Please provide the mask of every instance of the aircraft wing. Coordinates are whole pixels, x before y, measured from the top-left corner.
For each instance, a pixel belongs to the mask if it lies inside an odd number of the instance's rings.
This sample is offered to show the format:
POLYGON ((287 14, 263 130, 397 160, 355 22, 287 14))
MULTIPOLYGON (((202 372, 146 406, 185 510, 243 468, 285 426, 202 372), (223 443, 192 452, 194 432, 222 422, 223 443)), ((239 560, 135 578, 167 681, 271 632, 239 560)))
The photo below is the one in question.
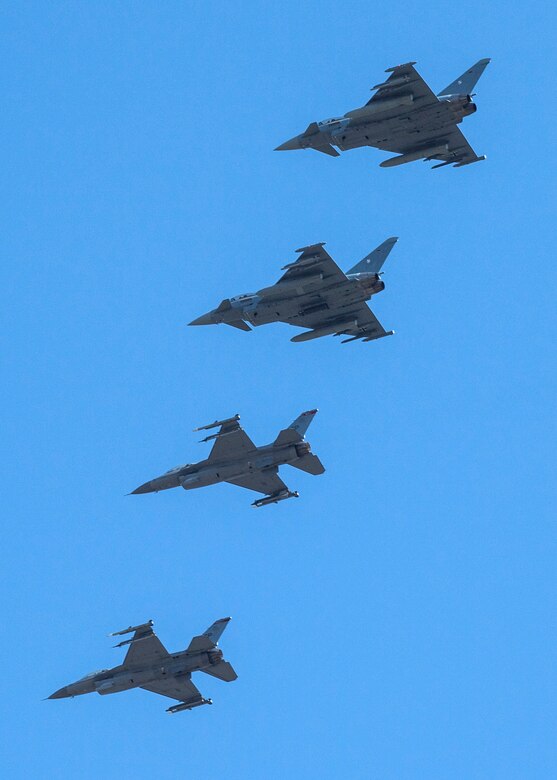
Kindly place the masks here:
POLYGON ((145 690, 165 696, 186 703, 192 703, 203 700, 201 694, 197 687, 192 683, 190 674, 185 674, 178 677, 174 676, 168 676, 148 683, 139 687, 145 690))
POLYGON ((413 110, 417 107, 421 108, 438 103, 440 101, 414 67, 414 61, 385 70, 391 75, 384 83, 376 85, 373 89, 377 90, 366 105, 372 104, 376 101, 401 97, 411 94, 414 100, 406 107, 397 108, 397 114, 413 110))
POLYGON ((350 317, 353 317, 357 324, 352 327, 342 329, 339 334, 347 336, 350 338, 343 339, 342 343, 358 339, 362 339, 365 341, 369 341, 381 338, 393 334, 393 331, 386 331, 371 309, 364 303, 360 308, 351 311, 350 317))
MULTIPOLYGON (((373 144, 376 148, 401 154, 409 154, 422 148, 426 150, 434 146, 446 146, 448 151, 433 155, 430 159, 441 161, 441 165, 453 164, 459 167, 485 158, 477 155, 457 125, 447 120, 445 127, 433 127, 420 132, 419 137, 414 134, 398 134, 393 137, 373 144)), ((378 99, 395 98, 404 94, 412 93, 413 101, 406 109, 410 111, 441 102, 413 67, 413 63, 390 69, 391 75, 384 84, 380 85, 376 93, 367 105, 378 99), (395 86, 389 87, 390 82, 395 86)), ((400 107, 397 111, 397 115, 405 113, 406 107, 400 107)))
POLYGON ((427 158, 433 161, 437 160, 441 161, 440 165, 434 165, 433 168, 439 167, 450 164, 460 167, 484 159, 484 156, 478 156, 456 124, 448 124, 444 127, 420 133, 419 144, 415 136, 405 135, 396 140, 386 140, 374 144, 378 149, 404 154, 412 153, 422 148, 427 149, 433 146, 446 146, 446 150, 427 158))
MULTIPOLYGON (((161 660, 168 658, 169 654, 153 630, 151 622, 135 628, 132 638, 115 645, 118 647, 128 644, 130 645, 123 663, 124 666, 132 667, 153 664, 161 660)), ((117 632, 111 636, 130 632, 130 630, 126 630, 122 632, 117 632)))
POLYGON ((272 495, 284 490, 288 490, 287 486, 278 475, 276 468, 272 468, 253 472, 254 473, 226 481, 231 484, 268 495, 272 495))
POLYGON ((346 280, 346 275, 323 247, 323 242, 295 250, 301 253, 297 260, 282 269, 286 271, 276 284, 287 282, 299 282, 303 292, 303 283, 315 284, 316 277, 321 276, 319 282, 340 281, 346 280))
POLYGON ((455 167, 461 167, 465 165, 485 159, 483 156, 478 156, 469 143, 460 129, 455 125, 447 129, 442 140, 447 142, 447 152, 435 156, 430 159, 440 160, 441 164, 432 166, 434 168, 440 167, 444 165, 454 164, 455 167))
MULTIPOLYGON (((366 303, 347 306, 343 305, 342 299, 337 299, 333 296, 326 296, 326 311, 316 310, 305 315, 301 315, 284 320, 290 324, 310 329, 310 331, 323 331, 323 335, 335 334, 340 335, 348 334, 360 338, 367 338, 371 340, 392 334, 392 331, 386 331, 366 303)), ((304 332, 294 336, 293 341, 305 341, 304 332)))
POLYGON ((255 445, 240 425, 238 416, 222 423, 217 434, 207 437, 204 441, 214 438, 215 442, 208 458, 209 461, 234 459, 256 449, 255 445))

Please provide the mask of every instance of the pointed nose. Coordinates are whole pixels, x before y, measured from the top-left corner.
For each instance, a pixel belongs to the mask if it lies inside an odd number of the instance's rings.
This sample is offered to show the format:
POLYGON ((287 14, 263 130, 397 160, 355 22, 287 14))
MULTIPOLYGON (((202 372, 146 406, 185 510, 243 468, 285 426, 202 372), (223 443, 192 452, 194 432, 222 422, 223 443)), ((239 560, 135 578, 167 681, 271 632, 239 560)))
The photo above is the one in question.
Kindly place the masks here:
POLYGON ((300 138, 301 137, 297 136, 280 145, 275 148, 275 151, 292 150, 301 149, 300 138))
POLYGON ((205 325, 213 324, 214 322, 213 316, 212 312, 208 312, 189 323, 190 326, 205 325))
POLYGON ((143 494, 156 491, 154 485, 153 487, 152 481, 148 481, 131 492, 129 495, 138 494, 143 494))
POLYGON ((50 699, 59 699, 68 697, 70 695, 68 691, 68 686, 64 686, 54 693, 47 698, 50 699))

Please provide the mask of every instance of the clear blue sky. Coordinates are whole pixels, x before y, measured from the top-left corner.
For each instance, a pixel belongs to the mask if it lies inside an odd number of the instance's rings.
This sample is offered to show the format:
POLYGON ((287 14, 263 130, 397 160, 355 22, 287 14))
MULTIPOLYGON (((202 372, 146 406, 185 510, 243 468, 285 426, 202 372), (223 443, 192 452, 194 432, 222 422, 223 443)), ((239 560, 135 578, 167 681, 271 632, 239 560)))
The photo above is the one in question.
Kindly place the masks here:
POLYGON ((272 3, 14 3, 0 10, 2 166, 3 412, 3 768, 9 778, 336 778, 392 780, 411 778, 554 778, 557 774, 556 670, 555 381, 555 9, 552 4, 339 2, 272 3), (335 159, 312 153, 273 153, 275 146, 317 120, 360 106, 387 67, 413 59, 431 87, 439 89, 486 55, 493 60, 478 85, 478 113, 463 124, 467 136, 486 163, 434 172, 421 162, 390 171, 377 167, 384 154, 365 148, 335 159), (248 334, 228 328, 186 328, 188 322, 229 296, 270 284, 298 247, 321 240, 345 269, 390 235, 401 236, 385 267, 386 291, 374 300, 374 311, 397 336, 374 343, 341 346, 335 338, 293 346, 287 325, 269 326, 248 334), (301 499, 254 511, 252 494, 229 486, 128 497, 129 490, 176 464, 206 456, 192 427, 238 412, 255 442, 268 442, 303 409, 320 407, 308 439, 328 470, 321 478, 286 469, 284 476, 301 499), (215 706, 169 718, 166 700, 142 691, 43 703, 50 692, 91 670, 119 663, 123 655, 104 634, 153 617, 160 639, 172 650, 185 648, 191 636, 226 614, 234 617, 220 644, 240 675, 232 685, 199 674, 196 681, 215 706))

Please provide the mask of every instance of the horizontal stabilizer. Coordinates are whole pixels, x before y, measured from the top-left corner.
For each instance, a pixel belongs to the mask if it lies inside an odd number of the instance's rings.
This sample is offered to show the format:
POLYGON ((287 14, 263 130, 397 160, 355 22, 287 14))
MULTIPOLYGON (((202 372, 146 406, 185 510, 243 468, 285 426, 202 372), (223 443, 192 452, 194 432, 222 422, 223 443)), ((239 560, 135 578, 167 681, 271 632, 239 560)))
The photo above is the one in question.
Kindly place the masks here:
POLYGON ((225 661, 221 661, 220 663, 202 669, 200 670, 223 681, 230 682, 237 679, 237 675, 231 664, 225 661))
POLYGON ((397 237, 393 237, 386 240, 378 247, 363 258, 363 259, 347 272, 347 275, 362 273, 379 273, 383 265, 398 239, 397 237))
POLYGON ((292 466, 313 475, 319 475, 324 473, 325 469, 319 458, 315 455, 311 453, 308 453, 302 457, 288 464, 292 466))
POLYGON ((490 62, 490 58, 485 58, 480 60, 438 94, 439 98, 450 95, 471 95, 477 82, 490 62))

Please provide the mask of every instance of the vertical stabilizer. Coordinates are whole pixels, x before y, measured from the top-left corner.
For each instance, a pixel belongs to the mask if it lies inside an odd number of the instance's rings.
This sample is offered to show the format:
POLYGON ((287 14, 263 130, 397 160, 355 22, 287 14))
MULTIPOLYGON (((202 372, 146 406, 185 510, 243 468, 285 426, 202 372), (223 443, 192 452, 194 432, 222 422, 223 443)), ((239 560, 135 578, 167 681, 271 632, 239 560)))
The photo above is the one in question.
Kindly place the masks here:
POLYGON ((398 239, 397 237, 391 237, 383 242, 382 244, 363 258, 363 259, 347 272, 348 276, 353 274, 364 273, 379 273, 380 270, 398 239))
POLYGON ((488 57, 480 60, 438 94, 438 98, 450 95, 470 95, 473 91, 476 84, 491 60, 488 57))
POLYGON ((302 441, 309 426, 318 410, 314 409, 303 413, 292 422, 288 427, 280 432, 274 443, 275 446, 280 446, 291 443, 302 441))

